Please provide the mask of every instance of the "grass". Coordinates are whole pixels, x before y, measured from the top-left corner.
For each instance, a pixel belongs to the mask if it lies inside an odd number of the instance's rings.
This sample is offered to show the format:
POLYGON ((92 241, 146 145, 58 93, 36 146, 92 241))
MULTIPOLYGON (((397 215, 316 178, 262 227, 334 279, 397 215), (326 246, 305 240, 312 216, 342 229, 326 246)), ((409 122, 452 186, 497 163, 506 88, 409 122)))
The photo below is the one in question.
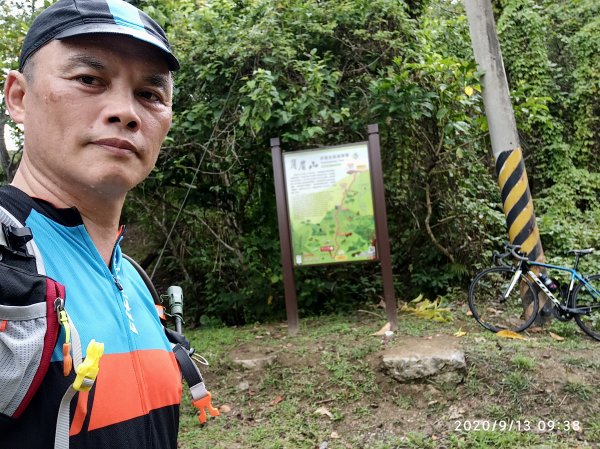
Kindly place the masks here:
POLYGON ((410 338, 427 339, 438 335, 455 341, 465 353, 467 367, 463 382, 458 385, 429 380, 404 385, 383 374, 379 368, 378 353, 384 349, 380 337, 371 335, 385 324, 371 314, 359 313, 303 319, 299 336, 289 337, 284 325, 278 323, 231 328, 204 328, 187 332, 193 344, 212 364, 202 372, 216 404, 229 409, 200 428, 189 400, 184 397, 181 415, 179 449, 211 448, 308 449, 323 447, 330 449, 473 448, 588 448, 600 440, 600 406, 595 399, 600 385, 594 381, 600 361, 596 344, 577 332, 567 333, 563 323, 552 323, 551 332, 561 332, 566 340, 556 341, 547 331, 529 334, 527 340, 502 339, 484 330, 457 309, 452 323, 438 323, 402 315, 391 346, 406 345, 410 338), (578 420, 584 430, 565 432, 456 430, 456 423, 477 420, 498 421, 511 419, 535 422, 545 419, 578 420), (244 370, 235 363, 235 356, 246 353, 268 353, 277 355, 276 363, 260 370, 244 370), (452 335, 460 328, 468 334, 459 339, 452 335), (555 377, 566 370, 570 373, 568 378, 555 377))
POLYGON ((564 386, 564 391, 569 394, 577 397, 581 400, 586 402, 596 398, 594 394, 598 392, 589 385, 576 381, 567 381, 564 386))
POLYGON ((524 371, 530 371, 534 368, 536 363, 534 358, 520 354, 518 354, 513 357, 511 361, 515 368, 524 371))

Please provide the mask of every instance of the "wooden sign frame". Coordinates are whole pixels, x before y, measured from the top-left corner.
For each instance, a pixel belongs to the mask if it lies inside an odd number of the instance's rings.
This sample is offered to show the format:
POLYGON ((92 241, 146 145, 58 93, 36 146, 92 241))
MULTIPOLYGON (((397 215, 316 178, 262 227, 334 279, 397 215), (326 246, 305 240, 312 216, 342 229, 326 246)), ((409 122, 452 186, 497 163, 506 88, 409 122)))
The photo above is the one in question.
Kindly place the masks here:
MULTIPOLYGON (((381 267, 386 312, 391 330, 395 330, 397 326, 397 310, 393 280, 386 211, 378 125, 374 124, 368 126, 368 137, 369 167, 371 178, 371 187, 376 237, 376 251, 381 267)), ((281 245, 281 259, 284 282, 284 288, 288 326, 288 332, 294 336, 299 330, 299 323, 292 243, 288 199, 286 193, 286 176, 282 151, 279 138, 272 138, 271 147, 280 241, 281 245)))

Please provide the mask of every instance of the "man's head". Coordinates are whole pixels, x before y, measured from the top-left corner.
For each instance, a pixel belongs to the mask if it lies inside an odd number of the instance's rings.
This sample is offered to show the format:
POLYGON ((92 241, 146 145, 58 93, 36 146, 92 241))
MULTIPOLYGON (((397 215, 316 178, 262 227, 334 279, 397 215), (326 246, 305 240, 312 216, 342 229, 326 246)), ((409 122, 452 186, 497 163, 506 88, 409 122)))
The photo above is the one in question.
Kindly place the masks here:
POLYGON ((126 192, 146 177, 153 167, 171 123, 172 84, 171 71, 178 68, 178 64, 160 27, 132 6, 120 0, 60 0, 36 18, 25 41, 20 62, 22 73, 9 71, 5 88, 5 100, 12 118, 24 126, 25 150, 14 184, 20 187, 25 183, 43 187, 57 197, 100 197, 123 198, 126 192))

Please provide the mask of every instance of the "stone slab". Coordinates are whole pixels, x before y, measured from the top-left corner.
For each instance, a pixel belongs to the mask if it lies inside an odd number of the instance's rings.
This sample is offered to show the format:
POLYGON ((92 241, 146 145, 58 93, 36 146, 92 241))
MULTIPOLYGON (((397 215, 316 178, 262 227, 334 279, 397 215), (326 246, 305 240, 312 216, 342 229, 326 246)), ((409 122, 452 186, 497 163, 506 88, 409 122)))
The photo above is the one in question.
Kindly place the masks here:
POLYGON ((464 352, 459 349, 454 337, 448 336, 438 336, 427 339, 397 335, 391 347, 381 352, 381 367, 383 372, 400 382, 409 382, 434 379, 445 383, 449 382, 458 383, 462 381, 466 372, 466 364, 464 352))
POLYGON ((277 357, 275 354, 271 354, 267 355, 256 355, 248 356, 250 355, 234 357, 232 358, 233 364, 237 365, 245 369, 252 370, 259 370, 264 368, 272 364, 276 361, 277 357))

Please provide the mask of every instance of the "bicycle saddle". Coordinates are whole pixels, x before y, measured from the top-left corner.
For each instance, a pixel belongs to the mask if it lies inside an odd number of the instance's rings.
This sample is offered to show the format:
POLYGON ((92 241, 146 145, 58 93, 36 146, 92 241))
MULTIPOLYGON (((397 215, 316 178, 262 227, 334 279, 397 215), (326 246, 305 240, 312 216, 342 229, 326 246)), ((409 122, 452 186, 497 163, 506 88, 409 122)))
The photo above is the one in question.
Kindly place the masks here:
POLYGON ((568 254, 572 254, 576 255, 581 256, 593 253, 594 252, 594 248, 587 248, 589 249, 577 250, 572 250, 568 251, 568 254))

